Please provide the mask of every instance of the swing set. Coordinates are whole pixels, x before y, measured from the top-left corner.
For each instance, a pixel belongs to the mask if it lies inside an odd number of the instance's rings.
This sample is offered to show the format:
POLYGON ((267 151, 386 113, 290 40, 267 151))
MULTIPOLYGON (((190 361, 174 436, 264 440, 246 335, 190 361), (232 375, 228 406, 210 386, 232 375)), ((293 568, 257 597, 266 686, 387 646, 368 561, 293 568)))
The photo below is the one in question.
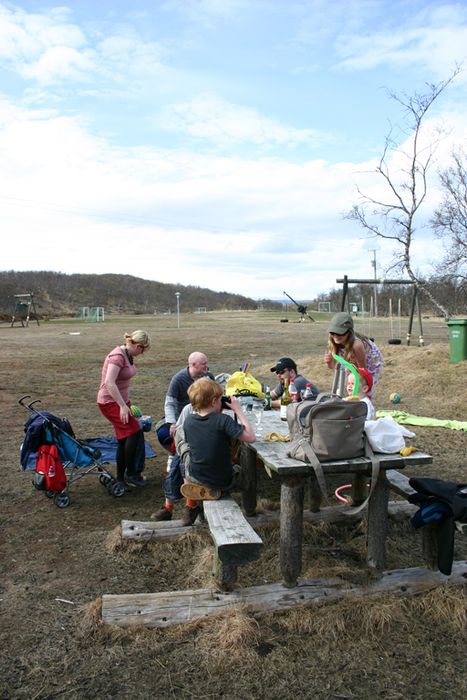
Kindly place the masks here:
MULTIPOLYGON (((418 289, 412 280, 397 279, 393 280, 383 279, 349 279, 347 275, 342 278, 335 281, 343 286, 343 294, 341 307, 341 311, 348 311, 350 314, 349 289, 349 284, 386 285, 413 285, 413 290, 406 340, 407 346, 410 346, 412 338, 412 333, 414 317, 416 312, 418 317, 419 331, 418 346, 424 346, 424 340, 421 314, 418 297, 418 289)), ((391 332, 392 330, 392 305, 390 308, 391 332)))

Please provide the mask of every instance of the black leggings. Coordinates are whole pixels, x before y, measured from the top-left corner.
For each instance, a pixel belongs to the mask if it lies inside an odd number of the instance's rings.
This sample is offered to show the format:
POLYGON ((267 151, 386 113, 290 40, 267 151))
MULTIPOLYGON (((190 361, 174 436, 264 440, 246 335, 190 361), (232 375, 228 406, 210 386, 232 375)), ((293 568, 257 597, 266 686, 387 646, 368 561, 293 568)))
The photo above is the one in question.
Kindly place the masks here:
POLYGON ((136 451, 139 441, 141 438, 141 430, 127 437, 118 440, 118 444, 116 456, 117 470, 117 481, 123 481, 126 472, 127 476, 135 476, 135 461, 136 451))

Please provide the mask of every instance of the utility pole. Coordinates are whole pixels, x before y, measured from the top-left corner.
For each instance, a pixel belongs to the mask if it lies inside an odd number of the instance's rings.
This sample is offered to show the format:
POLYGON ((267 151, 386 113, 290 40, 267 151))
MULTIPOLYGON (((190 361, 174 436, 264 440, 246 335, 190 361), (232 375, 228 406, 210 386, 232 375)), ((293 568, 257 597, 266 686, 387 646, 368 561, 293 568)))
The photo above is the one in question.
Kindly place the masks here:
POLYGON ((377 293, 377 282, 376 284, 377 276, 376 251, 376 249, 374 249, 369 251, 373 253, 373 259, 371 262, 371 264, 374 270, 374 281, 375 279, 374 288, 374 316, 376 317, 378 316, 377 293))
POLYGON ((175 293, 177 304, 177 328, 180 328, 180 293, 178 292, 175 293))

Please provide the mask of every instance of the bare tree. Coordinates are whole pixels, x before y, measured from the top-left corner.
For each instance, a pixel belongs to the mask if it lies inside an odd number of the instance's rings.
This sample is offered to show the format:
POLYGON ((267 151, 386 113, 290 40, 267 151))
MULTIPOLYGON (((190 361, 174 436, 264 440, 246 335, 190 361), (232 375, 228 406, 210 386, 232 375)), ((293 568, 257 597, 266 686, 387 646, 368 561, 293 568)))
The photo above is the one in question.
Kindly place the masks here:
POLYGON ((452 165, 440 173, 440 180, 444 195, 443 199, 440 205, 435 211, 430 223, 437 236, 445 240, 445 257, 436 267, 437 272, 458 280, 461 285, 465 286, 467 282, 467 175, 466 171, 467 155, 461 148, 452 153, 452 165))
POLYGON ((422 130, 430 110, 434 103, 459 73, 460 69, 456 68, 449 78, 437 84, 426 84, 427 90, 424 94, 416 93, 412 96, 389 93, 391 98, 398 102, 402 107, 406 122, 404 132, 408 138, 409 145, 406 150, 400 149, 395 142, 391 131, 386 138, 384 149, 375 171, 383 180, 385 192, 381 200, 365 194, 357 187, 358 192, 362 199, 361 203, 354 206, 345 218, 356 221, 372 236, 393 240, 396 244, 394 263, 391 267, 405 270, 415 286, 426 294, 434 306, 448 319, 450 315, 448 311, 434 296, 426 284, 414 270, 411 255, 411 247, 415 231, 416 217, 427 195, 427 174, 433 163, 434 154, 441 137, 441 131, 436 132, 427 145, 423 143, 422 130))

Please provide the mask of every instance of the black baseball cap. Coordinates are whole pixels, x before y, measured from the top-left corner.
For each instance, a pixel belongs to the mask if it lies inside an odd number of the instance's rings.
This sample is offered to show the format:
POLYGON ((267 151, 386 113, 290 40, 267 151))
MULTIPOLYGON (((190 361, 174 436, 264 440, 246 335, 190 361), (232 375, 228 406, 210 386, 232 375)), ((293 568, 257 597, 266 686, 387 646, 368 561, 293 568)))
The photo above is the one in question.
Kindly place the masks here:
POLYGON ((271 372, 279 373, 287 369, 297 371, 297 366, 293 359, 287 357, 283 357, 278 360, 275 366, 270 369, 271 372))

